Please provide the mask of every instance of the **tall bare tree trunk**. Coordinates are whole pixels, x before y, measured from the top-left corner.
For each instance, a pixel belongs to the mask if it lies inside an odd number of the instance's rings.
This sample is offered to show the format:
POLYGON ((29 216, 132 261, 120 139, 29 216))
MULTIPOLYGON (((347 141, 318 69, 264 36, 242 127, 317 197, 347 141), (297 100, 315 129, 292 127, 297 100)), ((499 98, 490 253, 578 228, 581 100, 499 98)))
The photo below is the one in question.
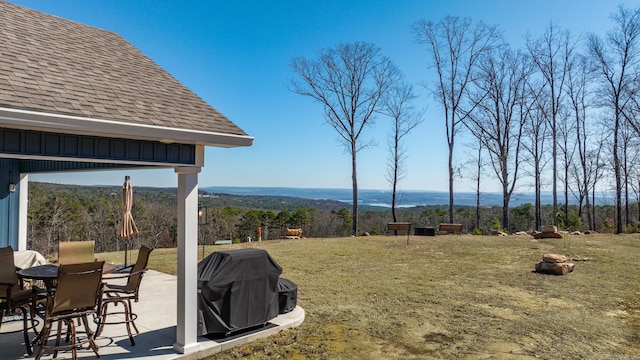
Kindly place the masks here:
POLYGON ((427 45, 427 49, 430 53, 432 66, 437 71, 438 79, 437 85, 432 88, 433 93, 443 107, 445 114, 445 122, 448 147, 449 203, 449 222, 454 223, 454 184, 455 172, 453 160, 453 154, 456 134, 460 123, 471 109, 463 110, 461 107, 473 78, 472 74, 480 57, 495 47, 500 39, 500 34, 497 28, 488 26, 481 22, 473 26, 470 18, 460 18, 452 16, 448 16, 436 23, 422 20, 412 26, 418 43, 427 45))
POLYGON ((618 151, 619 151, 618 146, 619 146, 618 142, 620 122, 620 113, 617 109, 615 117, 613 148, 613 155, 616 190, 616 233, 622 233, 622 197, 621 170, 620 161, 618 151))
POLYGON ((352 235, 357 237, 358 231, 358 192, 357 169, 357 152, 355 146, 355 142, 352 142, 352 196, 353 200, 352 209, 353 222, 352 235))
POLYGON ((294 59, 291 65, 298 78, 291 81, 291 90, 296 93, 310 97, 323 105, 325 121, 335 129, 342 144, 351 156, 352 163, 353 221, 352 235, 358 235, 358 211, 357 152, 372 143, 360 142, 360 137, 380 108, 379 102, 390 88, 402 79, 402 75, 395 65, 387 58, 381 55, 380 49, 370 44, 357 42, 352 44, 340 44, 334 48, 321 51, 318 59, 310 60, 299 58, 294 59))
MULTIPOLYGON (((602 80, 602 85, 600 97, 613 112, 614 119, 613 138, 613 143, 612 147, 616 197, 616 233, 622 233, 622 181, 619 138, 620 136, 622 123, 625 119, 625 112, 630 105, 628 100, 635 97, 634 91, 638 85, 637 63, 640 59, 640 54, 637 49, 640 41, 640 9, 629 10, 620 5, 617 12, 611 16, 614 22, 614 29, 608 32, 605 43, 596 34, 590 34, 588 40, 588 48, 595 65, 595 69, 602 80)), ((633 126, 634 122, 630 118, 626 120, 633 126)), ((639 129, 635 129, 640 133, 639 129)))
POLYGON ((558 167, 557 150, 558 130, 557 126, 558 115, 562 101, 562 97, 564 84, 568 71, 569 60, 575 44, 570 43, 570 35, 568 31, 561 31, 552 21, 548 27, 546 32, 541 38, 533 40, 528 38, 527 45, 530 54, 546 82, 550 90, 550 96, 549 100, 551 113, 550 117, 552 149, 552 187, 554 219, 558 213, 558 198, 557 193, 558 167))
POLYGON ((453 158, 453 154, 454 142, 452 138, 449 144, 448 166, 449 174, 449 223, 454 223, 454 177, 453 158))
POLYGON ((478 150, 477 163, 476 186, 476 198, 475 221, 475 228, 480 230, 480 204, 481 206, 480 198, 481 192, 480 187, 481 183, 482 157, 481 158, 482 152, 482 143, 483 142, 479 141, 478 150))
POLYGON ((407 157, 405 148, 403 146, 403 138, 408 134, 423 121, 422 114, 415 111, 410 103, 417 97, 414 95, 412 85, 406 82, 392 86, 382 100, 382 106, 380 112, 390 117, 393 121, 392 131, 388 139, 388 146, 390 154, 387 164, 386 178, 392 186, 391 210, 394 223, 398 221, 396 209, 398 200, 398 184, 405 174, 404 161, 407 157))

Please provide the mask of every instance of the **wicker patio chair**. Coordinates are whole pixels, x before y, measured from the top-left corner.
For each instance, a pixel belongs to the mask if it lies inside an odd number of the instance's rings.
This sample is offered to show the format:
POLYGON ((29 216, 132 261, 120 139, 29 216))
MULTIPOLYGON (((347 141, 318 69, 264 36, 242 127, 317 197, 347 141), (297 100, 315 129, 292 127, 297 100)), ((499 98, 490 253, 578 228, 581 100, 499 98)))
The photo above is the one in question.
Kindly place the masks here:
POLYGON ((58 276, 55 291, 47 300, 44 319, 44 325, 39 342, 39 350, 35 360, 40 359, 46 349, 54 349, 53 358, 57 357, 58 351, 70 349, 72 353, 72 358, 77 360, 77 349, 81 348, 84 344, 88 344, 98 358, 98 348, 94 340, 95 335, 89 326, 88 315, 95 316, 99 308, 99 303, 102 296, 102 274, 104 261, 92 261, 92 262, 72 264, 61 264, 58 270, 58 276), (75 319, 81 319, 85 330, 81 332, 76 331, 75 319), (48 339, 54 336, 57 338, 54 346, 47 345, 48 339), (60 344, 63 329, 66 329, 66 343, 60 344), (52 335, 51 331, 54 324, 57 324, 57 331, 52 335), (85 333, 85 337, 79 339, 78 334, 85 333))
POLYGON ((139 288, 144 274, 147 270, 149 255, 153 249, 143 246, 139 251, 136 263, 123 271, 129 271, 123 275, 115 275, 105 278, 107 281, 115 279, 126 279, 126 284, 122 285, 106 282, 104 290, 104 295, 102 301, 101 315, 94 320, 98 325, 96 332, 97 336, 102 332, 104 325, 122 324, 126 324, 127 330, 131 345, 135 347, 135 342, 132 334, 131 327, 132 325, 138 335, 139 331, 134 321, 137 319, 137 315, 132 310, 132 300, 138 303, 139 288), (119 321, 107 321, 107 316, 116 314, 123 315, 125 320, 119 321), (109 311, 109 305, 117 306, 118 304, 122 304, 123 311, 109 311))
POLYGON ((0 249, 0 329, 5 315, 20 310, 22 316, 24 340, 28 355, 32 355, 32 349, 28 334, 29 326, 29 320, 35 333, 34 319, 32 309, 34 309, 36 304, 36 297, 33 289, 25 289, 22 281, 17 274, 14 259, 13 249, 10 247, 4 247, 0 249))

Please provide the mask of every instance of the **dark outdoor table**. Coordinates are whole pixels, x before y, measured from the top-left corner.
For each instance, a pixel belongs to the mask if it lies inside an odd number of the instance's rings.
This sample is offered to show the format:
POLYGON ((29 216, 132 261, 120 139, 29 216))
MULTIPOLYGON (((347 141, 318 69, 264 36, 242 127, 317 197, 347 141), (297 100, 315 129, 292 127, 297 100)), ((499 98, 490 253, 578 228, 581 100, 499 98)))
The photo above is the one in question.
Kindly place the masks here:
POLYGON ((55 281, 57 277, 58 273, 58 266, 53 264, 46 264, 43 265, 22 269, 18 271, 18 275, 22 278, 34 280, 41 281, 45 284, 47 292, 51 292, 55 281))
MULTIPOLYGON (((58 275, 58 265, 54 264, 47 264, 23 269, 18 271, 19 276, 23 278, 42 281, 45 285, 47 289, 47 292, 51 292, 56 279, 58 275)), ((116 270, 116 265, 105 262, 103 268, 103 274, 107 274, 112 272, 116 270)))

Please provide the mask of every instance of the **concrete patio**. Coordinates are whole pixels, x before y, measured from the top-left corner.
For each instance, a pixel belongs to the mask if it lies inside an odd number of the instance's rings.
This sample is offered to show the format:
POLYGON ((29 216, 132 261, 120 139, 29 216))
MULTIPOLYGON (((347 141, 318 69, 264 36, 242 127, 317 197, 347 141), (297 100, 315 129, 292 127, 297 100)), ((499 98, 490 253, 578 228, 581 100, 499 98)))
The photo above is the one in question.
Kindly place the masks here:
MULTIPOLYGON (((106 326, 102 334, 96 340, 99 347, 100 359, 136 359, 140 358, 151 359, 200 359, 239 345, 245 344, 258 339, 272 335, 286 329, 300 325, 304 321, 305 313, 299 306, 289 313, 280 315, 269 322, 274 326, 267 326, 261 330, 234 337, 215 341, 205 337, 199 337, 200 351, 188 354, 179 354, 172 348, 176 340, 177 286, 177 277, 150 270, 146 274, 141 286, 139 302, 134 304, 134 310, 138 315, 136 322, 140 332, 135 338, 136 345, 131 347, 124 325, 116 325, 106 326)), ((0 336, 1 359, 30 359, 36 356, 28 356, 22 340, 22 333, 4 333, 14 326, 21 326, 20 322, 16 323, 3 324, 0 336)), ((95 354, 90 350, 84 349, 78 352, 78 357, 85 359, 96 359, 95 354)), ((71 359, 71 352, 61 352, 56 359, 71 359)), ((45 353, 44 359, 53 359, 53 353, 45 353)), ((37 345, 33 353, 37 353, 37 345)))

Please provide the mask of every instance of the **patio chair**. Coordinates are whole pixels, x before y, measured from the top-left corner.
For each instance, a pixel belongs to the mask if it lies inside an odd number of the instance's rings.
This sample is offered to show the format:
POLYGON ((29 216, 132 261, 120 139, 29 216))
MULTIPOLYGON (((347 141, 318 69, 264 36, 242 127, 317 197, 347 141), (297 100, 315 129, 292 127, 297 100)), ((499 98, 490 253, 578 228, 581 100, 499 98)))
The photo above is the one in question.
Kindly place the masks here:
POLYGON ((53 358, 57 357, 58 351, 70 349, 72 353, 72 358, 77 360, 77 350, 87 343, 98 358, 98 348, 94 340, 95 335, 89 326, 88 315, 95 315, 99 309, 99 303, 102 296, 102 273, 104 261, 92 261, 92 262, 73 264, 61 264, 58 270, 57 284, 54 293, 47 300, 44 318, 44 324, 39 341, 39 350, 35 360, 40 359, 46 349, 54 349, 53 358), (81 319, 85 330, 81 332, 76 331, 75 319, 81 319), (63 324, 66 331, 66 340, 65 344, 59 344, 63 333, 63 324), (55 345, 47 345, 48 339, 54 336, 56 337, 55 345), (57 331, 52 335, 51 331, 54 324, 57 324, 57 331), (84 333, 87 337, 79 338, 77 333, 84 333))
POLYGON ((0 329, 6 313, 13 313, 18 309, 22 314, 23 329, 17 331, 22 331, 24 335, 24 340, 28 355, 32 355, 32 349, 28 334, 29 324, 30 319, 34 332, 36 332, 34 322, 33 312, 31 310, 35 308, 36 295, 32 289, 25 289, 22 280, 18 277, 14 261, 13 249, 10 247, 0 248, 0 329))
POLYGON ((61 241, 58 245, 58 264, 69 264, 90 262, 94 261, 94 241, 61 241))
POLYGON ((108 276, 105 280, 122 279, 126 279, 126 284, 122 285, 120 284, 106 283, 105 285, 100 316, 94 320, 98 325, 96 332, 97 336, 102 332, 104 325, 122 324, 126 324, 127 330, 131 345, 135 347, 135 342, 132 334, 131 327, 132 325, 138 335, 139 331, 134 321, 137 319, 137 315, 132 310, 132 300, 138 302, 139 287, 145 272, 146 272, 150 253, 154 249, 144 246, 139 250, 137 260, 135 264, 120 271, 123 272, 129 272, 123 275, 108 276), (107 315, 117 315, 125 316, 123 321, 107 321, 107 315), (121 303, 124 311, 113 311, 109 312, 109 305, 116 306, 121 303))

